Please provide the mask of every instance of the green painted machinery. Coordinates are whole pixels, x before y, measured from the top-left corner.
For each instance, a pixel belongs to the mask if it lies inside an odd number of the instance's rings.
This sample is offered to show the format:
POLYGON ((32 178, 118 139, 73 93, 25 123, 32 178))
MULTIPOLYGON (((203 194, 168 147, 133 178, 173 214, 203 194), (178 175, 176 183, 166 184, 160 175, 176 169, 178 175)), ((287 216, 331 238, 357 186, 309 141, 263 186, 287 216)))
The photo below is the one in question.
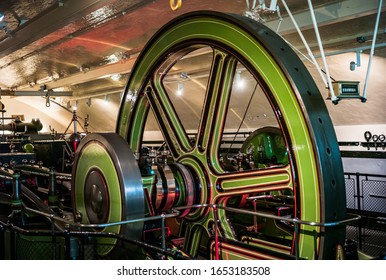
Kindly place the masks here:
MULTIPOLYGON (((344 258, 346 203, 342 163, 334 130, 323 100, 315 83, 303 63, 281 37, 264 25, 243 16, 205 11, 198 11, 178 17, 161 28, 142 50, 132 70, 122 98, 117 124, 116 133, 93 133, 86 136, 77 148, 73 165, 71 183, 71 199, 72 219, 67 220, 67 233, 75 235, 65 244, 78 244, 86 236, 94 242, 96 254, 102 258, 169 258, 248 259, 329 259, 344 258), (131 241, 127 245, 122 245, 121 238, 131 241)), ((66 218, 62 216, 55 221, 62 223, 66 218)))

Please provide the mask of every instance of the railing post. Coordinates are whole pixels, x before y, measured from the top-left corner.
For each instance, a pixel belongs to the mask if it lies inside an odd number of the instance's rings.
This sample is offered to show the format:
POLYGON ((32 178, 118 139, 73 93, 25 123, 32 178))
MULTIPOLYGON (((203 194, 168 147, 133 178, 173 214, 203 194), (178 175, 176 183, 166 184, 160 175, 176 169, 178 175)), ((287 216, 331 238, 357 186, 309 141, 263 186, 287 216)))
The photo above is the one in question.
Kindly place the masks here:
MULTIPOLYGON (((82 255, 80 247, 85 245, 84 244, 84 237, 88 238, 88 235, 83 235, 82 245, 78 243, 80 242, 79 241, 78 237, 74 237, 71 231, 71 227, 70 224, 65 224, 65 229, 64 233, 65 239, 65 247, 66 245, 65 253, 65 259, 70 260, 77 260, 81 258, 84 259, 84 251, 82 255)), ((96 250, 96 243, 94 243, 93 249, 96 250)))
POLYGON ((49 172, 50 178, 49 188, 48 197, 48 204, 53 210, 58 211, 58 196, 56 186, 56 175, 55 171, 53 167, 51 167, 49 172))
POLYGON ((5 237, 5 227, 2 225, 0 225, 0 249, 1 247, 0 254, 0 260, 5 260, 5 249, 6 251, 5 244, 6 244, 5 237))
MULTIPOLYGON (((257 216, 255 215, 253 215, 254 227, 254 232, 257 233, 257 216)), ((257 210, 257 200, 255 199, 253 201, 253 205, 254 211, 256 214, 257 210)))
POLYGON ((10 258, 11 260, 15 260, 17 256, 16 255, 16 245, 15 238, 16 240, 15 234, 14 227, 13 229, 13 224, 8 224, 9 226, 9 233, 10 243, 9 241, 10 247, 10 258))
POLYGON ((299 260, 299 240, 300 224, 298 222, 298 218, 294 218, 294 230, 295 228, 294 234, 295 234, 294 238, 295 252, 295 256, 296 260, 299 260))
POLYGON ((214 219, 214 228, 215 246, 215 259, 218 260, 219 260, 219 253, 218 236, 218 209, 216 205, 213 205, 214 219))
MULTIPOLYGON (((356 180, 357 198, 357 209, 360 214, 362 211, 361 203, 361 199, 363 196, 363 190, 361 190, 361 186, 359 178, 360 178, 360 173, 357 172, 356 175, 356 180)), ((359 221, 358 226, 358 246, 359 250, 362 250, 362 237, 363 239, 362 232, 362 223, 363 222, 359 221)))
POLYGON ((356 173, 356 181, 357 197, 357 209, 360 213, 361 209, 362 211, 361 206, 361 201, 362 193, 360 189, 360 179, 359 181, 360 174, 358 173, 356 173))
POLYGON ((165 215, 163 214, 161 214, 161 228, 162 234, 161 232, 162 236, 162 242, 161 247, 162 245, 162 250, 165 250, 166 248, 166 243, 165 238, 166 240, 165 233, 165 215))
POLYGON ((56 244, 55 227, 55 222, 53 218, 51 217, 50 221, 51 223, 51 237, 52 239, 51 246, 52 244, 51 249, 52 257, 55 261, 56 257, 56 244))
POLYGON ((12 211, 9 217, 7 218, 13 223, 17 222, 15 223, 19 224, 22 223, 22 199, 20 181, 20 173, 16 170, 13 175, 12 195, 11 206, 12 211))

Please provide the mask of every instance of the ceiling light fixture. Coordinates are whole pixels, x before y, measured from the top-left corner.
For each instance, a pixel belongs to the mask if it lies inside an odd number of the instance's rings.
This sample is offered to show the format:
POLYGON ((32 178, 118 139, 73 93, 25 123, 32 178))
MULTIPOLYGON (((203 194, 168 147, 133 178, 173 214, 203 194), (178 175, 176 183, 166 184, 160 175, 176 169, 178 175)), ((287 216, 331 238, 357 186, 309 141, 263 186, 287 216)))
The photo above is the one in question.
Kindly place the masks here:
POLYGON ((109 100, 108 95, 105 95, 104 100, 104 105, 108 105, 109 104, 109 100))
POLYGON ((353 71, 354 71, 356 67, 360 67, 361 65, 361 57, 360 57, 362 50, 358 50, 356 53, 356 55, 357 61, 355 62, 356 61, 351 61, 350 64, 350 70, 353 71))
POLYGON ((236 87, 239 89, 243 89, 245 86, 245 81, 241 76, 241 72, 239 69, 236 73, 235 77, 236 87))
POLYGON ((189 77, 189 75, 185 72, 181 72, 180 74, 180 78, 183 79, 188 79, 189 77))
POLYGON ((182 95, 184 90, 184 86, 182 82, 183 81, 180 81, 178 82, 177 95, 180 96, 182 95))
POLYGON ((76 99, 75 104, 73 107, 73 111, 76 111, 78 107, 78 99, 77 101, 76 99))
POLYGON ((110 55, 105 57, 105 59, 107 62, 107 64, 110 64, 118 62, 119 60, 118 56, 116 54, 112 54, 110 55))
POLYGON ((111 79, 114 81, 119 81, 121 77, 121 74, 113 74, 112 76, 111 74, 111 79))

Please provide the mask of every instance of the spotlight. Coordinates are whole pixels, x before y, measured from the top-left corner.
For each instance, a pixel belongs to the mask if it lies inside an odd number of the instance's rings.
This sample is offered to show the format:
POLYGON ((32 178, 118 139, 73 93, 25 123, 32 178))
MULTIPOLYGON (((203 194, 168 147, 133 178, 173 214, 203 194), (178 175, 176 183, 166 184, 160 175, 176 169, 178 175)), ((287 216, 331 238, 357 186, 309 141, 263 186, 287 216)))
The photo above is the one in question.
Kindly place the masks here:
POLYGON ((104 104, 105 106, 109 104, 109 100, 108 95, 105 95, 104 102, 104 104))
POLYGON ((245 86, 245 81, 241 76, 241 71, 239 71, 241 70, 237 71, 235 77, 236 87, 239 89, 243 89, 245 86))
POLYGON ((185 72, 181 72, 180 74, 180 78, 184 79, 188 79, 189 77, 189 75, 185 72))
POLYGON ((361 54, 362 50, 358 50, 356 53, 356 60, 357 60, 356 62, 352 61, 350 63, 350 70, 353 71, 357 68, 355 67, 360 67, 361 65, 361 54))
POLYGON ((351 71, 355 71, 356 65, 357 64, 353 61, 351 61, 350 64, 350 69, 351 71))
POLYGON ((180 96, 183 94, 184 86, 182 82, 180 81, 178 82, 177 95, 180 96))
POLYGON ((73 111, 77 111, 78 105, 78 99, 77 101, 76 99, 75 104, 73 107, 73 111))
POLYGON ((111 76, 111 79, 114 81, 119 81, 121 77, 121 75, 119 74, 115 74, 111 76))
POLYGON ((3 21, 4 17, 4 16, 3 12, 0 12, 0 22, 3 21))

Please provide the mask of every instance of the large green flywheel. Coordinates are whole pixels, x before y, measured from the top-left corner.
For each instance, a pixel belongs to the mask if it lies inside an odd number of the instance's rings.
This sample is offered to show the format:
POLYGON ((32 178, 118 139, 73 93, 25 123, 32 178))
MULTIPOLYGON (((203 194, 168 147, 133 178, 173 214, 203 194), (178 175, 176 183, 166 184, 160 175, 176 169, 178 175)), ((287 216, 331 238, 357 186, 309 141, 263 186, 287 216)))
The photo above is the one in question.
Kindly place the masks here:
MULTIPOLYGON (((140 218, 144 217, 144 207, 143 190, 141 176, 134 157, 126 142, 117 134, 112 133, 94 133, 86 136, 82 141, 76 152, 73 169, 72 180, 72 197, 74 209, 74 215, 80 218, 81 223, 87 225, 96 225, 113 223, 140 218)), ((102 228, 97 227, 96 230, 101 232, 121 234, 128 238, 136 240, 141 238, 143 223, 134 223, 136 224, 107 226, 102 228)), ((97 253, 102 256, 109 255, 115 250, 116 239, 110 238, 98 238, 97 253)))
MULTIPOLYGON (((149 42, 141 53, 133 69, 123 97, 116 130, 128 143, 134 153, 140 153, 143 142, 145 125, 151 111, 155 118, 174 162, 187 167, 194 176, 194 183, 198 190, 199 203, 229 206, 232 198, 239 196, 288 191, 293 194, 293 206, 291 216, 300 220, 321 223, 341 221, 346 217, 345 206, 345 193, 342 164, 334 130, 323 100, 311 76, 299 58, 277 34, 262 24, 238 15, 201 11, 179 17, 162 28, 149 42), (235 92, 232 87, 240 65, 252 77, 255 84, 261 88, 262 96, 268 100, 264 110, 268 109, 272 112, 286 147, 288 159, 280 165, 264 168, 245 169, 232 172, 225 168, 220 157, 221 146, 227 130, 229 116, 233 114, 244 120, 242 113, 230 109, 235 92), (175 71, 174 66, 192 53, 203 49, 210 51, 212 59, 205 90, 194 141, 192 141, 182 114, 173 101, 165 79, 169 72, 175 71)), ((344 243, 345 227, 325 228, 301 224, 297 241, 289 227, 288 245, 272 245, 276 239, 265 238, 260 247, 238 247, 241 241, 230 223, 225 210, 219 209, 220 239, 228 241, 220 245, 220 257, 225 258, 233 252, 236 257, 275 258, 271 251, 278 251, 277 257, 288 248, 288 254, 293 256, 296 250, 301 259, 334 259, 336 247, 344 243), (258 251, 264 245, 264 254, 258 251)), ((186 248, 193 256, 197 252, 203 229, 211 238, 215 215, 207 209, 195 209, 184 218, 190 230, 186 238, 186 248)), ((257 107, 262 104, 251 97, 247 108, 257 107)), ((256 115, 249 118, 257 119, 256 115)))

